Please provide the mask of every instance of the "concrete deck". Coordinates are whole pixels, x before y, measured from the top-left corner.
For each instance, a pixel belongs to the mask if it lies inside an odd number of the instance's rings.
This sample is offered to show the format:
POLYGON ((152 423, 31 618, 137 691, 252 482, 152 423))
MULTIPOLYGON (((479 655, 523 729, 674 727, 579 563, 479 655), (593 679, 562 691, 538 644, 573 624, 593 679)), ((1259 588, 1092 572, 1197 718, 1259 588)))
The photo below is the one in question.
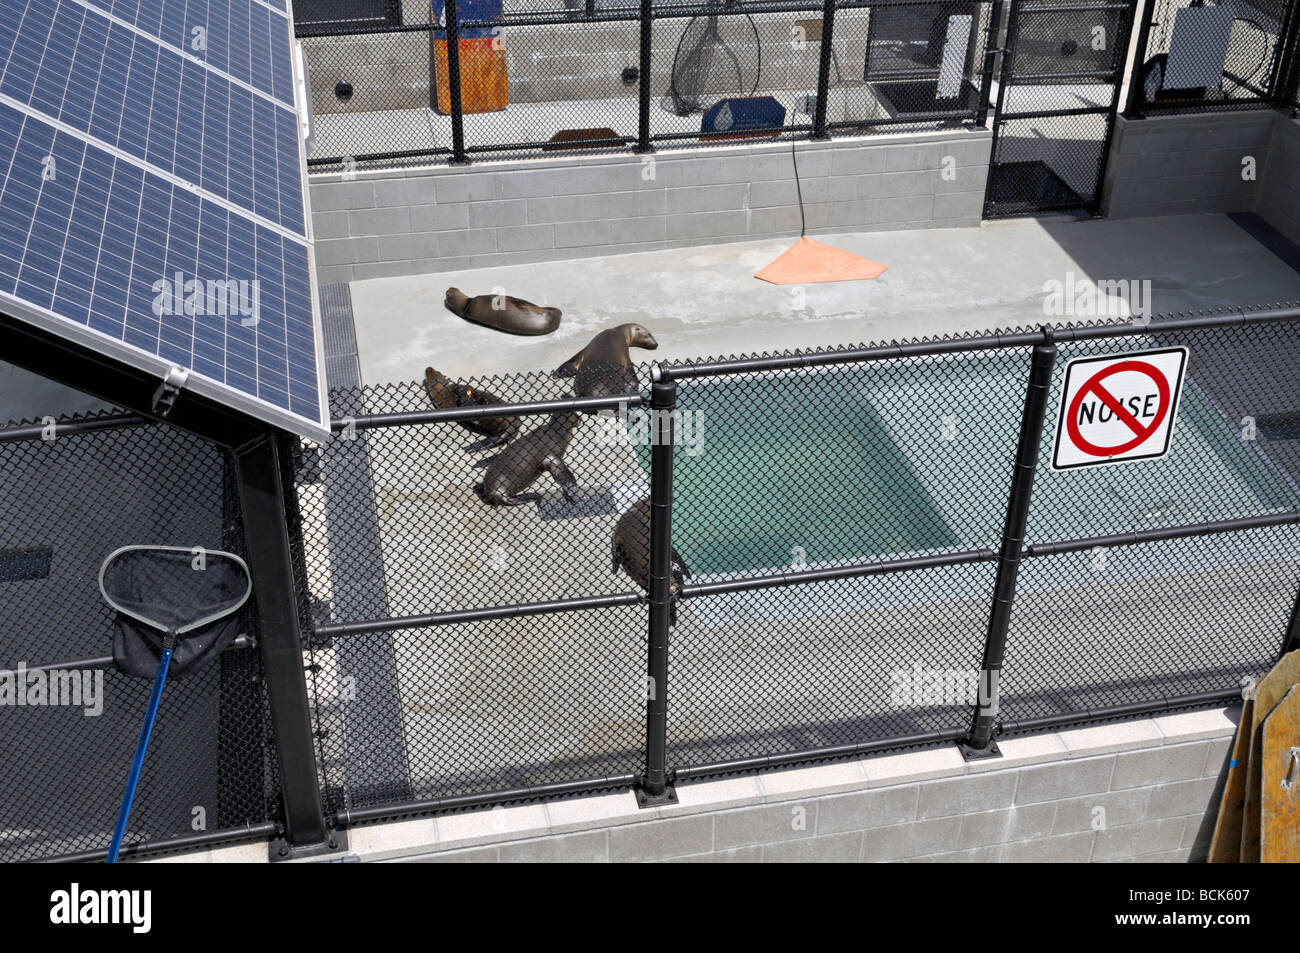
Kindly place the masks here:
POLYGON ((1300 276, 1224 215, 1213 214, 1125 220, 1020 219, 967 228, 818 235, 818 239, 890 266, 878 280, 777 287, 751 277, 797 238, 705 246, 607 257, 368 280, 351 284, 362 379, 367 384, 418 379, 428 363, 452 375, 475 376, 553 368, 580 349, 597 330, 632 320, 650 327, 660 341, 659 351, 636 355, 637 359, 680 359, 869 342, 1073 320, 1045 315, 1046 281, 1151 280, 1154 314, 1300 299, 1300 276), (444 290, 453 285, 472 295, 503 288, 507 293, 565 310, 561 329, 544 338, 514 338, 461 321, 442 307, 444 290))

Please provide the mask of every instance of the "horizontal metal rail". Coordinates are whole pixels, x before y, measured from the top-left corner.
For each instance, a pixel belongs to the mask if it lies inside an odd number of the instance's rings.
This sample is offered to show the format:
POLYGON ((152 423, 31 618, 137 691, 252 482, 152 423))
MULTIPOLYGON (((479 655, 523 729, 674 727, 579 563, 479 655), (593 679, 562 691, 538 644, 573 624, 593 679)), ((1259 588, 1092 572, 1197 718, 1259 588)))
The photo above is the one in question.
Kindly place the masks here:
POLYGON ((47 432, 52 428, 55 437, 92 433, 108 430, 152 425, 154 421, 136 414, 128 413, 119 413, 84 419, 53 423, 49 425, 35 424, 0 429, 0 443, 17 442, 36 439, 45 439, 47 432))
MULTIPOLYGON (((115 659, 110 655, 84 658, 37 665, 24 665, 23 670, 28 673, 39 673, 64 670, 86 670, 107 669, 113 667, 115 659)), ((225 651, 255 647, 256 641, 245 635, 239 635, 225 651)))
MULTIPOLYGON (((239 828, 233 828, 123 846, 120 851, 119 857, 130 857, 203 847, 212 847, 278 835, 281 831, 279 826, 271 821, 239 828)), ((39 861, 45 863, 82 863, 105 861, 109 852, 105 849, 44 858, 39 861)))
MULTIPOLYGON (((812 351, 772 357, 742 358, 708 362, 687 362, 679 364, 655 364, 652 368, 652 380, 681 380, 776 370, 790 370, 911 357, 1024 347, 1047 343, 1045 331, 1038 329, 978 335, 962 338, 910 341, 901 343, 881 344, 831 351, 812 351)), ((1288 306, 1252 311, 1226 311, 1210 314, 1161 316, 1153 319, 1100 325, 1052 326, 1052 335, 1056 343, 1085 341, 1127 336, 1154 335, 1166 332, 1300 320, 1300 307, 1288 306)))
POLYGON ((644 402, 641 394, 627 394, 622 396, 568 398, 527 402, 495 404, 371 415, 347 416, 330 421, 332 431, 359 430, 493 418, 576 411, 611 409, 639 406, 644 402))
MULTIPOLYGON (((419 158, 442 155, 452 155, 452 149, 444 147, 430 147, 425 149, 408 150, 402 151, 369 153, 345 156, 357 162, 394 160, 399 159, 419 158)), ((308 166, 317 166, 343 162, 344 156, 327 156, 325 157, 308 157, 307 162, 308 166)))
POLYGON ((314 626, 315 638, 320 639, 412 628, 416 628, 499 619, 508 619, 636 604, 646 602, 646 597, 638 592, 573 598, 504 606, 450 611, 436 613, 314 626))
POLYGON ((874 753, 886 749, 945 743, 959 740, 968 734, 964 729, 950 729, 864 742, 846 744, 772 755, 767 755, 675 769, 672 773, 675 781, 734 772, 758 770, 764 768, 789 765, 794 763, 816 761, 874 753))
POLYGON ((1024 547, 1024 557, 1039 557, 1087 550, 1099 547, 1117 547, 1238 531, 1287 525, 1300 523, 1300 511, 1288 511, 1283 513, 1254 517, 1248 517, 1137 531, 1129 533, 1030 543, 1024 547))
POLYGON ((1001 722, 999 734, 1007 734, 1040 730, 1083 722, 1141 714, 1146 714, 1182 708, 1216 704, 1241 700, 1241 692, 1238 688, 1180 696, 1166 697, 1129 704, 1091 708, 1073 712, 1012 722, 1001 722))
POLYGON ((558 782, 534 786, 474 794, 432 799, 416 800, 366 808, 345 808, 335 815, 336 822, 342 826, 371 821, 387 820, 409 815, 495 805, 507 802, 631 787, 639 780, 635 774, 622 774, 601 778, 570 782, 558 782))

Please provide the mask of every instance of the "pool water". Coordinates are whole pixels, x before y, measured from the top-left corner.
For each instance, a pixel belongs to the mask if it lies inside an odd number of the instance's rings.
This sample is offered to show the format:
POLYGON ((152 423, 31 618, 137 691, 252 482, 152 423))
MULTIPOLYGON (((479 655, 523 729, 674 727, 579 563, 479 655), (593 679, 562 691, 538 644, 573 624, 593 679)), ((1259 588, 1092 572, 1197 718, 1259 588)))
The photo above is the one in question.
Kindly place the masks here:
MULTIPOLYGON (((696 578, 870 561, 961 548, 998 546, 1027 375, 1027 354, 976 354, 957 358, 797 371, 781 376, 735 376, 682 383, 678 406, 698 413, 700 453, 675 455, 674 541, 696 578)), ((1066 471, 1039 466, 1030 517, 1031 540, 1086 536, 1264 513, 1298 506, 1296 487, 1222 417, 1189 377, 1180 402, 1171 451, 1166 458, 1066 471)), ((1046 418, 1044 461, 1054 435, 1062 354, 1046 418)), ((649 447, 635 449, 648 473, 649 447)))

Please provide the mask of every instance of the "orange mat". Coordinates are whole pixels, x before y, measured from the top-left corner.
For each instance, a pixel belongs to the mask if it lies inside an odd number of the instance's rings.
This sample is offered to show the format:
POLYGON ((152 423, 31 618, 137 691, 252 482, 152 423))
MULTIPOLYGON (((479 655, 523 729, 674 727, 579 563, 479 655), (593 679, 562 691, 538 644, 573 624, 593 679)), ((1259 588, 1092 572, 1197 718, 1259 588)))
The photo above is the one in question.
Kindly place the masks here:
POLYGON ((885 265, 833 247, 804 236, 789 249, 757 273, 756 278, 775 284, 798 284, 822 282, 875 279, 887 269, 885 265))

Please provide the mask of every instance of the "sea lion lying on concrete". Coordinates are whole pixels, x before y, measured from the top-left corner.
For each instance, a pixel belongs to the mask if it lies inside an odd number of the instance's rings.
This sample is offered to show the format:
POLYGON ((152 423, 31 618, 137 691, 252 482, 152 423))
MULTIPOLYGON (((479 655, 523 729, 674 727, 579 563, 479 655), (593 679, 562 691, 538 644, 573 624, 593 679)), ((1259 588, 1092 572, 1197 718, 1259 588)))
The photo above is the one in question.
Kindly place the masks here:
MULTIPOLYGON (((621 567, 648 594, 650 590, 650 565, 649 550, 651 501, 647 497, 635 503, 620 517, 615 530, 612 543, 613 571, 616 575, 621 567)), ((686 577, 690 572, 679 553, 673 548, 671 555, 670 593, 675 597, 680 595, 686 577)), ((670 623, 675 625, 677 621, 676 604, 674 600, 670 610, 670 623)))
MULTIPOLYGON (((443 409, 500 404, 504 402, 488 392, 476 389, 457 381, 453 381, 431 367, 427 367, 425 373, 425 388, 434 407, 443 409)), ((473 452, 506 444, 518 435, 521 421, 515 417, 487 417, 460 421, 460 426, 482 435, 486 438, 465 446, 466 452, 473 452)))
POLYGON ((553 332, 560 324, 562 312, 556 308, 539 306, 525 300, 505 295, 481 295, 471 298, 455 287, 446 289, 444 303, 446 308, 453 313, 473 323, 510 334, 536 336, 553 332))
POLYGON ((639 386, 629 353, 629 346, 653 350, 658 347, 657 341, 647 329, 637 324, 624 324, 614 328, 599 332, 583 349, 559 367, 552 375, 558 378, 575 377, 575 395, 580 396, 614 396, 636 392, 639 386))
POLYGON ((548 422, 524 435, 487 462, 487 470, 482 483, 474 487, 477 494, 490 505, 514 506, 538 500, 541 494, 521 492, 537 480, 543 472, 549 472, 561 488, 566 500, 572 503, 578 500, 578 486, 575 478, 562 459, 571 441, 574 431, 582 422, 582 416, 576 413, 553 414, 548 422))

